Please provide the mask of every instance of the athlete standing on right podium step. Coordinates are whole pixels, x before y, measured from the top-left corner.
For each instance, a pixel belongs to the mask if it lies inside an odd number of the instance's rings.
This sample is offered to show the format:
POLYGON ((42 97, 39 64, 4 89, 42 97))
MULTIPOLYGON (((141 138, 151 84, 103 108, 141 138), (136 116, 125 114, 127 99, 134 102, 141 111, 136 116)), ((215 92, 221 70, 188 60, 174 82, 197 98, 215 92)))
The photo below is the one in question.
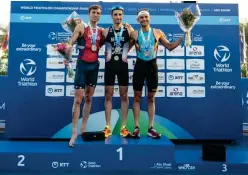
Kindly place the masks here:
POLYGON ((150 25, 150 15, 148 9, 143 9, 138 12, 137 17, 137 21, 141 24, 141 29, 131 32, 131 38, 136 41, 135 47, 136 45, 137 59, 134 68, 133 79, 134 99, 133 106, 134 120, 135 128, 133 133, 134 137, 139 138, 140 136, 140 128, 139 124, 140 110, 140 100, 142 95, 142 91, 144 84, 145 79, 147 83, 148 93, 148 111, 149 121, 148 132, 148 136, 154 138, 160 138, 161 134, 156 131, 153 126, 154 125, 155 107, 155 95, 157 90, 158 84, 158 69, 156 61, 157 59, 158 42, 159 42, 170 51, 174 49, 180 45, 182 41, 182 37, 177 42, 171 43, 167 40, 163 32, 159 29, 151 28, 150 25))

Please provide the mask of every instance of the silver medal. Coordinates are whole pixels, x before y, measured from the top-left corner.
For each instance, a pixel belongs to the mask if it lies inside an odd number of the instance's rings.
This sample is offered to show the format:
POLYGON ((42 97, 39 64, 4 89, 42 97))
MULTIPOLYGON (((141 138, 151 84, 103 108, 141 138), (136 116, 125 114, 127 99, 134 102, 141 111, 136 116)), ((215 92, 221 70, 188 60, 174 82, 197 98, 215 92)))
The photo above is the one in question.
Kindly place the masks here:
POLYGON ((145 56, 149 56, 150 54, 150 52, 149 51, 145 51, 145 56))
POLYGON ((92 51, 96 51, 97 49, 96 45, 92 45, 91 49, 92 51))

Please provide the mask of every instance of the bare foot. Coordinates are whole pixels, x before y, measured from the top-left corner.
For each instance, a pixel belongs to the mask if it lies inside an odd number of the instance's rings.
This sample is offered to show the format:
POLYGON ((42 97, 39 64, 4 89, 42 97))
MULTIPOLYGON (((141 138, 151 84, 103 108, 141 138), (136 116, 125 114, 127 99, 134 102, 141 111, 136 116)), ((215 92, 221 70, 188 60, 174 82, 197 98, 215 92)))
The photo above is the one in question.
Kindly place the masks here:
POLYGON ((86 132, 86 129, 82 128, 80 130, 80 134, 84 134, 82 133, 86 132))
POLYGON ((70 147, 74 147, 74 144, 78 134, 76 130, 73 130, 73 131, 69 144, 70 147))

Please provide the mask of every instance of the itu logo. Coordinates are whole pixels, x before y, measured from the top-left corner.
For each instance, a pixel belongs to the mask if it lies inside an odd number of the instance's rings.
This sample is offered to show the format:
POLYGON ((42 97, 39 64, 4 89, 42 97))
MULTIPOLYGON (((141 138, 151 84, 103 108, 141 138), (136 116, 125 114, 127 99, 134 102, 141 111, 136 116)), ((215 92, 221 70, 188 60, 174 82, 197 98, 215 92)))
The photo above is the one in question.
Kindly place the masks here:
POLYGON ((20 71, 23 75, 27 76, 31 76, 32 75, 36 72, 37 67, 35 62, 33 60, 29 59, 25 59, 20 65, 20 71))
POLYGON ((222 45, 220 46, 218 46, 214 51, 214 55, 215 59, 219 62, 220 60, 220 62, 224 62, 228 61, 231 55, 230 52, 229 48, 225 47, 227 46, 222 45))
POLYGON ((48 36, 49 39, 54 40, 58 37, 57 36, 55 32, 50 32, 48 36))

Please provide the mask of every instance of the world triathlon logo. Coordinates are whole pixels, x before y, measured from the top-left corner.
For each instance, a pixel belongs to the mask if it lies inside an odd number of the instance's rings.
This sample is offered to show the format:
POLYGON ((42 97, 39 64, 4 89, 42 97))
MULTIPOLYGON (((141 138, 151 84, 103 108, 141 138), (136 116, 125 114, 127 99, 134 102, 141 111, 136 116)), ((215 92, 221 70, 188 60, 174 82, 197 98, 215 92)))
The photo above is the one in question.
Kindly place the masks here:
POLYGON ((222 46, 218 46, 214 51, 214 56, 217 61, 224 62, 228 61, 231 55, 230 52, 229 48, 226 47, 226 46, 220 45, 222 46))
POLYGON ((20 71, 23 75, 27 76, 31 76, 32 75, 36 72, 37 67, 35 62, 33 60, 29 59, 25 59, 20 65, 20 71))

